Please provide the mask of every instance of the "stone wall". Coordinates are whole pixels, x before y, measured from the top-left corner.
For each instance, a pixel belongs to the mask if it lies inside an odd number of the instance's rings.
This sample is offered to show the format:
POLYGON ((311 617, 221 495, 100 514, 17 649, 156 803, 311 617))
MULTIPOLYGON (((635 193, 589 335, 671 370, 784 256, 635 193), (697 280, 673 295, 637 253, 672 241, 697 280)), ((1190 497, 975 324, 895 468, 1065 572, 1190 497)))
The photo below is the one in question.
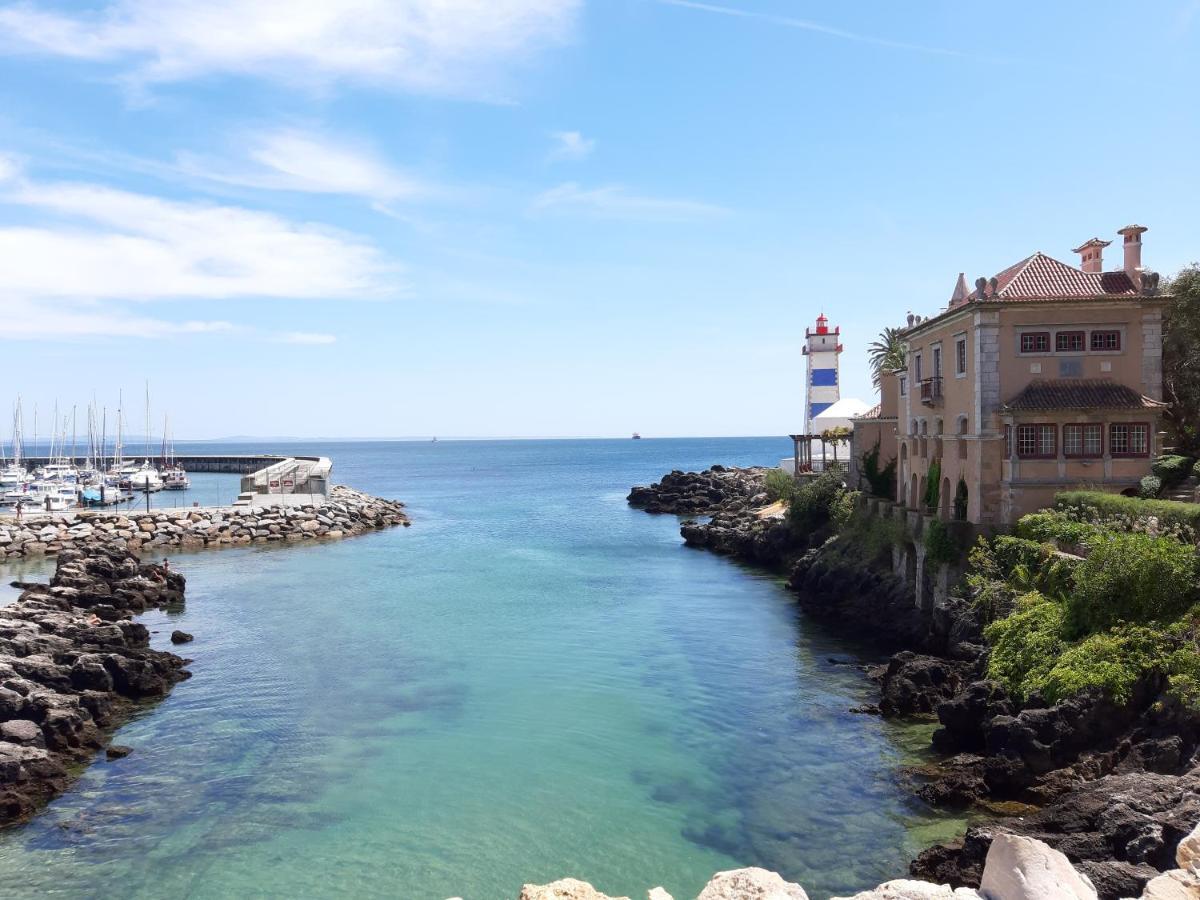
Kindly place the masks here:
POLYGON ((0 523, 0 552, 6 558, 54 554, 102 540, 133 552, 164 550, 174 548, 212 548, 284 541, 293 542, 340 538, 390 526, 410 524, 402 503, 380 499, 344 486, 336 486, 323 504, 294 507, 243 507, 187 508, 145 511, 125 510, 86 511, 67 515, 28 516, 20 523, 10 519, 0 523))

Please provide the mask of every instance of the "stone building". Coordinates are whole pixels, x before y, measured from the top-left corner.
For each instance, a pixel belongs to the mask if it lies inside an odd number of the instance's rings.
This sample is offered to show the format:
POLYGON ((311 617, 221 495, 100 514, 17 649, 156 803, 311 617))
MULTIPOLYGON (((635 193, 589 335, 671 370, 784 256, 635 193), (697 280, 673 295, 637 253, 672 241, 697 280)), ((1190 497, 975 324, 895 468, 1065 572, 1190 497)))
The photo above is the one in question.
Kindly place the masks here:
MULTIPOLYGON (((1158 295, 1158 276, 1141 267, 1143 226, 1132 225, 1118 231, 1123 239, 1123 268, 1104 272, 1102 255, 1109 242, 1094 237, 1077 248, 1081 264, 1075 268, 1038 251, 969 289, 961 273, 946 310, 926 319, 911 316, 903 335, 907 348, 907 368, 883 382, 894 394, 896 423, 897 501, 911 508, 982 524, 1009 524, 1028 512, 1050 505, 1056 492, 1083 486, 1118 492, 1136 488, 1160 448, 1159 428, 1162 415, 1162 310, 1166 299, 1158 295)), ((888 427, 862 429, 872 437, 887 435, 888 427)), ((865 450, 856 421, 855 456, 865 450)))

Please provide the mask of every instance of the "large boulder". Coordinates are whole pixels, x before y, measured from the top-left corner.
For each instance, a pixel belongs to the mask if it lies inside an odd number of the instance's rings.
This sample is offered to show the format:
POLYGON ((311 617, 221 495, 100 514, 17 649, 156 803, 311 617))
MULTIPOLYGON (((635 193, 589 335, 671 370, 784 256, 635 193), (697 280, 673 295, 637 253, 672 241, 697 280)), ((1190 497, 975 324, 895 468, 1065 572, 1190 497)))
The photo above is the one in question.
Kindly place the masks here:
POLYGON ((948 885, 937 885, 921 881, 901 879, 888 882, 874 889, 861 892, 848 898, 832 898, 832 900, 980 900, 980 894, 971 888, 953 888, 948 885))
POLYGON ((1042 842, 1028 837, 999 833, 994 838, 987 855, 979 892, 986 900, 1097 900, 1097 892, 1089 880, 1074 869, 1065 855, 1042 842))
POLYGON ((522 888, 518 900, 630 900, 626 897, 620 898, 610 897, 596 890, 591 884, 572 878, 566 878, 544 885, 525 884, 522 888))
POLYGON ((779 874, 760 868, 753 867, 719 872, 709 881, 696 900, 808 900, 807 894, 800 885, 785 881, 779 874))

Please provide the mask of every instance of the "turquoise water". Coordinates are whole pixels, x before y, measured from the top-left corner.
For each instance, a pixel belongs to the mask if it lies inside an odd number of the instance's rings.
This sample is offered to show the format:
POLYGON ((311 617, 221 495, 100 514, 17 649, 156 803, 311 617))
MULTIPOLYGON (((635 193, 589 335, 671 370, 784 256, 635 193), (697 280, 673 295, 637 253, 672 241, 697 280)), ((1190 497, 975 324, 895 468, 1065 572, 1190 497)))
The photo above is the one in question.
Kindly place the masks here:
POLYGON ((607 892, 638 897, 658 883, 680 898, 692 897, 716 870, 755 864, 782 871, 820 897, 900 876, 909 857, 939 826, 896 784, 903 736, 878 719, 847 712, 873 695, 859 672, 826 659, 858 650, 803 619, 777 580, 681 545, 677 520, 628 509, 623 498, 631 484, 649 482, 669 469, 773 462, 789 453, 786 440, 739 439, 305 445, 334 457, 337 480, 409 502, 415 526, 315 547, 277 546, 180 555, 174 562, 190 579, 186 611, 145 617, 160 647, 173 627, 196 634, 186 651, 195 677, 120 731, 115 740, 136 749, 126 760, 97 763, 35 822, 0 836, 0 889, 6 896, 115 897, 283 897, 514 898, 522 882, 579 876, 607 892))

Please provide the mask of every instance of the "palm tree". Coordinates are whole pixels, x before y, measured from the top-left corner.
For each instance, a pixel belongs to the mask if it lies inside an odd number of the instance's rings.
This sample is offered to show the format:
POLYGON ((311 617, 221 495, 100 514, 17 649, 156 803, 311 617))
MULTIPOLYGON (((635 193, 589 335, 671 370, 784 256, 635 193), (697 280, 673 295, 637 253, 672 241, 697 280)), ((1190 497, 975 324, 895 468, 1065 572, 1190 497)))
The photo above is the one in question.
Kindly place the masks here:
POLYGON ((878 339, 868 346, 870 362, 873 373, 873 383, 878 388, 883 372, 904 368, 906 364, 906 355, 900 328, 886 327, 879 335, 878 339))

